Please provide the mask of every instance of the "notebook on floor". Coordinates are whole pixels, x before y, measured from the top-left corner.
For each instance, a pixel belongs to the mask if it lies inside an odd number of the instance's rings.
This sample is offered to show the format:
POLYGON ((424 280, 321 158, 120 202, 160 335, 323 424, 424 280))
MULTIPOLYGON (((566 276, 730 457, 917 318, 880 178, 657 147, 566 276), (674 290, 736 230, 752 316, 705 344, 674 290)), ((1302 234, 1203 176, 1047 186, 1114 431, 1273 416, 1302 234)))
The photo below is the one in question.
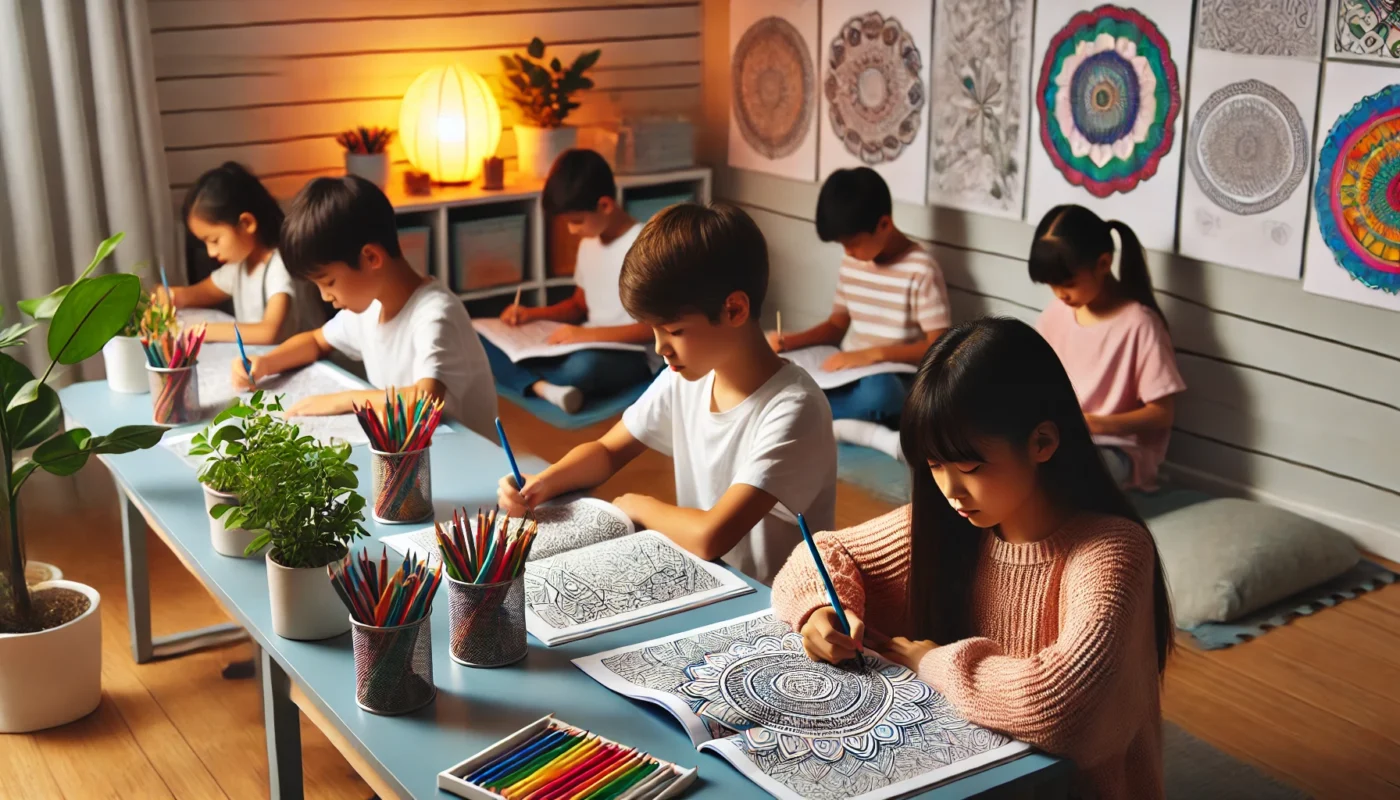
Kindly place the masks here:
POLYGON ((644 352, 648 349, 645 345, 616 342, 585 342, 569 344, 548 344, 548 338, 563 324, 550 321, 536 321, 517 326, 511 326, 495 318, 473 320, 473 325, 477 333, 500 349, 513 363, 526 359, 559 356, 585 349, 605 349, 644 352))

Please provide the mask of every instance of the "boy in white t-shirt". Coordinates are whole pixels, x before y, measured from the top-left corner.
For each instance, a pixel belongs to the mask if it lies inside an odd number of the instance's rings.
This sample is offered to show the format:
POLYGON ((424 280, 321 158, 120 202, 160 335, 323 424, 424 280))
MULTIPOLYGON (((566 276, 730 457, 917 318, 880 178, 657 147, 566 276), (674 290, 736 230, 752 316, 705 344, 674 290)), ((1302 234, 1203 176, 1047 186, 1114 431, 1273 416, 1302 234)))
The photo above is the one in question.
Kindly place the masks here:
POLYGON ((519 514, 557 495, 600 485, 649 447, 674 458, 677 505, 643 495, 627 494, 613 501, 641 527, 654 529, 704 559, 719 558, 760 581, 769 582, 801 539, 794 514, 803 513, 815 531, 834 525, 836 460, 829 405, 809 374, 774 354, 757 322, 768 281, 768 257, 763 235, 749 216, 735 206, 682 204, 666 209, 648 222, 627 256, 621 276, 621 298, 628 312, 652 326, 656 351, 669 365, 615 426, 600 439, 577 447, 539 475, 526 475, 522 491, 508 475, 499 483, 498 500, 509 513, 519 514))
MULTIPOLYGON (((562 153, 552 166, 541 195, 546 213, 564 218, 570 233, 580 237, 574 276, 576 291, 563 302, 540 308, 510 304, 499 317, 509 326, 543 320, 566 323, 549 337, 550 344, 601 342, 645 344, 652 339, 650 327, 634 320, 622 306, 617 287, 624 258, 642 228, 618 203, 614 176, 607 162, 595 150, 573 149, 562 153)), ((490 341, 483 341, 497 383, 524 395, 533 393, 570 413, 576 413, 587 398, 611 395, 647 380, 652 375, 643 352, 606 349, 586 349, 556 357, 527 359, 514 363, 490 341)))
MULTIPOLYGON (((356 176, 313 179, 295 198, 283 229, 282 252, 291 273, 311 279, 323 298, 341 311, 321 328, 293 337, 267 355, 251 357, 253 380, 312 363, 336 349, 364 361, 368 380, 380 390, 349 391, 300 399, 287 410, 292 417, 350 413, 352 404, 382 404, 385 388, 416 389, 445 401, 447 414, 481 435, 494 436, 496 397, 484 351, 461 302, 434 279, 421 276, 401 255, 393 208, 385 195, 372 183, 356 176)), ((249 387, 249 377, 238 358, 232 364, 235 385, 249 387)))

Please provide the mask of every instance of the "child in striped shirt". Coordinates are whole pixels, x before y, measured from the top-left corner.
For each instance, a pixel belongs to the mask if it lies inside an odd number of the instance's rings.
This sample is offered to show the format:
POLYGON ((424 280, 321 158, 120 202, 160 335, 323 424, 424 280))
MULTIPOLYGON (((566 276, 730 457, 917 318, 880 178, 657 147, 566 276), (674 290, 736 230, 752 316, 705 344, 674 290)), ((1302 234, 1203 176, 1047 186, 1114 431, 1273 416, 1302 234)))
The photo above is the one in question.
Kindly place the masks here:
MULTIPOLYGON (((887 184, 876 171, 862 167, 834 171, 821 188, 816 214, 817 233, 822 242, 839 242, 844 249, 830 318, 811 329, 783 336, 773 333, 768 338, 776 353, 821 345, 836 345, 842 348, 821 366, 828 372, 890 362, 917 365, 931 344, 950 326, 950 315, 944 276, 930 253, 896 228, 892 220, 892 199, 887 184)), ((898 425, 910 376, 883 372, 825 391, 832 409, 836 439, 873 448, 900 459, 898 425)))

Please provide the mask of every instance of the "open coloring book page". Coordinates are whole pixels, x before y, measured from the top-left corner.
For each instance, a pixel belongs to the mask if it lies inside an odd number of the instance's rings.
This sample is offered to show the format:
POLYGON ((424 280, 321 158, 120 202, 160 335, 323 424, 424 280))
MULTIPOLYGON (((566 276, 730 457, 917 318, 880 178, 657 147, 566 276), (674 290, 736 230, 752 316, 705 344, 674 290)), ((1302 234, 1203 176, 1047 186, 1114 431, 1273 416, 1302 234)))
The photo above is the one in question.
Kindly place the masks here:
MULTIPOLYGON (((306 397, 368 388, 364 383, 328 364, 316 363, 295 371, 259 380, 258 388, 269 394, 280 396, 285 408, 306 397)), ((210 418, 226 407, 238 396, 250 397, 252 392, 239 392, 234 388, 230 366, 233 360, 238 357, 236 345, 224 343, 204 345, 197 368, 200 401, 210 418)), ((303 432, 325 442, 338 439, 354 445, 365 444, 369 441, 351 413, 324 417, 298 417, 294 420, 303 432)))
POLYGON ((885 800, 911 794, 1026 754, 1030 746, 965 721, 945 698, 903 667, 866 654, 866 670, 811 661, 803 651, 801 637, 766 611, 690 631, 574 660, 575 665, 614 692, 662 706, 682 724, 694 743, 725 758, 758 786, 780 800, 885 800))
POLYGON ((822 364, 832 355, 840 351, 832 346, 817 346, 782 352, 782 357, 809 372, 819 387, 824 390, 834 389, 854 382, 872 375, 887 373, 914 374, 918 368, 909 364, 893 362, 883 362, 863 367, 840 370, 833 372, 822 369, 822 364))
MULTIPOLYGON (((536 508, 533 515, 539 527, 530 554, 530 561, 535 561, 589 545, 626 536, 635 532, 635 526, 623 512, 611 503, 590 497, 581 497, 568 502, 555 502, 536 508)), ((381 542, 403 555, 411 555, 435 565, 439 557, 433 526, 429 526, 419 530, 381 537, 381 542)), ((466 520, 475 530, 475 517, 466 520)))
POLYGON ((518 326, 510 326, 495 318, 473 320, 473 326, 478 334, 500 348, 513 363, 526 359, 559 356, 586 349, 602 349, 647 352, 646 345, 611 342, 590 342, 556 345, 547 344, 549 337, 560 327, 560 323, 548 321, 537 321, 518 326))
POLYGON ((207 308, 183 308, 177 310, 177 319, 180 324, 187 327, 205 323, 231 323, 236 320, 233 316, 219 309, 207 308))

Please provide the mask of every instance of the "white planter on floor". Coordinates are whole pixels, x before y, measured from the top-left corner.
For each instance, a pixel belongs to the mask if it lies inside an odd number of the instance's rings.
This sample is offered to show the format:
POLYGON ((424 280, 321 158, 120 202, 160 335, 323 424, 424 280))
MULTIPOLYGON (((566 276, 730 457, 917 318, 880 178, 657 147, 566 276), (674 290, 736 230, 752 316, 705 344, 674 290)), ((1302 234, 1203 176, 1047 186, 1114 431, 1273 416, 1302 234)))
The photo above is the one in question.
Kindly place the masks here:
POLYGON ((31 559, 26 561, 26 582, 30 585, 51 581, 61 580, 63 576, 62 570, 55 565, 31 559))
POLYGON ((269 550, 266 558, 274 633, 284 638, 309 641, 332 638, 350 630, 350 621, 346 610, 331 584, 325 566, 310 568, 288 568, 275 561, 276 550, 269 550))
POLYGON ((516 137, 518 165, 518 170, 521 175, 530 176, 540 179, 546 178, 553 163, 562 152, 577 146, 578 129, 568 125, 555 128, 539 128, 517 123, 513 128, 516 137))
POLYGON ((364 178, 382 188, 386 185, 389 172, 389 163, 387 153, 362 154, 346 152, 345 157, 346 173, 364 178))
POLYGON ((35 585, 32 591, 48 588, 72 589, 88 597, 91 606, 81 616, 56 628, 29 634, 0 634, 0 734, 32 731, 55 727, 83 717, 97 708, 101 698, 101 627, 98 591, 74 581, 57 580, 35 585))
POLYGON ((147 359, 138 337, 116 336, 109 340, 102 349, 103 360, 109 387, 113 392, 132 394, 143 394, 149 392, 149 382, 146 370, 147 359))
MULTIPOLYGON (((230 529, 226 527, 223 519, 215 518, 211 515, 209 519, 212 545, 217 553, 232 557, 257 557, 260 553, 245 556, 246 547, 256 538, 256 534, 241 528, 230 529)), ((216 491, 201 484, 204 494, 206 510, 211 511, 216 505, 227 505, 236 506, 241 504, 236 495, 216 491)))

